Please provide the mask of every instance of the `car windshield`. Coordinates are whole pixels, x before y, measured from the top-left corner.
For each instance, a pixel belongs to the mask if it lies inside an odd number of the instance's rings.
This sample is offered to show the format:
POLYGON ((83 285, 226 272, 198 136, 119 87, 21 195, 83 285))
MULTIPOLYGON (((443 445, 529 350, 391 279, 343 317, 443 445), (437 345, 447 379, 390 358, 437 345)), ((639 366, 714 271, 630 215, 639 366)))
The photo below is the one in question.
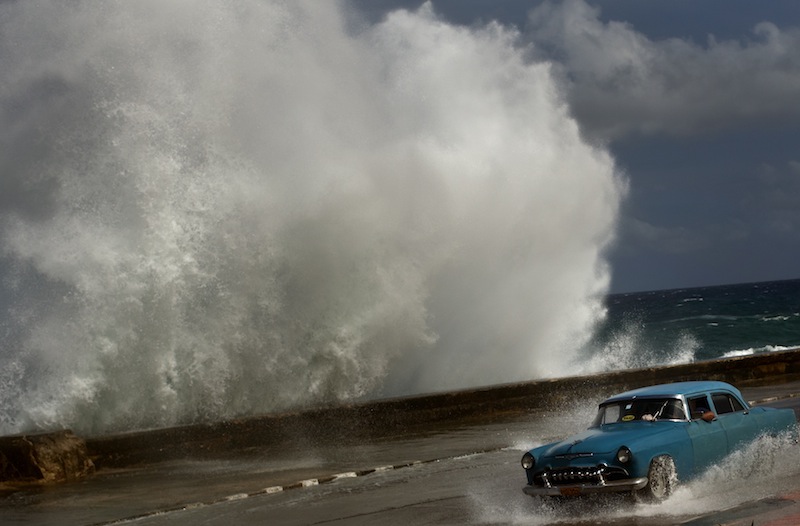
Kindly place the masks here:
POLYGON ((601 405, 592 427, 608 424, 633 422, 642 420, 646 421, 661 420, 686 420, 682 400, 673 398, 640 398, 635 399, 616 401, 601 405))

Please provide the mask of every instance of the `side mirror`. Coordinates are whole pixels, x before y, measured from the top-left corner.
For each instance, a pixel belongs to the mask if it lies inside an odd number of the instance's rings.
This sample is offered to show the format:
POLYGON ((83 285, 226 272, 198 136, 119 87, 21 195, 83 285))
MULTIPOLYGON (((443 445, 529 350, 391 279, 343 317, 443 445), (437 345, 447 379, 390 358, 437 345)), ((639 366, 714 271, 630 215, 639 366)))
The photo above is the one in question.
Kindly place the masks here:
POLYGON ((716 414, 711 411, 704 412, 701 418, 703 420, 707 422, 711 422, 715 420, 716 418, 716 414))

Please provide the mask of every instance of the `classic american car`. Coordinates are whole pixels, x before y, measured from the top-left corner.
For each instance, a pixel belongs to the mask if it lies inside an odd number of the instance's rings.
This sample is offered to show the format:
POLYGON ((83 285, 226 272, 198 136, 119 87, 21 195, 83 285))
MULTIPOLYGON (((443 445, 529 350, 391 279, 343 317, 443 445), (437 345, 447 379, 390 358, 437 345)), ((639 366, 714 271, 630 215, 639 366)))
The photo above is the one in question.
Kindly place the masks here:
POLYGON ((793 410, 762 407, 750 407, 736 388, 724 382, 700 381, 657 385, 633 390, 613 396, 600 403, 596 418, 587 430, 563 440, 537 447, 525 453, 521 461, 528 480, 523 492, 532 496, 569 496, 605 492, 630 492, 642 501, 661 501, 669 496, 679 480, 684 481, 696 476, 734 450, 763 435, 778 435, 784 432, 797 432, 797 420, 793 410))

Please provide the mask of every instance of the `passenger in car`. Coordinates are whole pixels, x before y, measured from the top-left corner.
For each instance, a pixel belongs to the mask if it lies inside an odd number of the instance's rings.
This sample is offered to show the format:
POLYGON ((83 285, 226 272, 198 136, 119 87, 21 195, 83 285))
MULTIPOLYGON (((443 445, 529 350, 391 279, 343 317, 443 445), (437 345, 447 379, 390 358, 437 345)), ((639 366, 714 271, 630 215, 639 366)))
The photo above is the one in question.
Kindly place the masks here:
POLYGON ((692 421, 693 420, 701 419, 709 410, 704 404, 706 403, 706 397, 701 398, 689 399, 689 407, 692 421))

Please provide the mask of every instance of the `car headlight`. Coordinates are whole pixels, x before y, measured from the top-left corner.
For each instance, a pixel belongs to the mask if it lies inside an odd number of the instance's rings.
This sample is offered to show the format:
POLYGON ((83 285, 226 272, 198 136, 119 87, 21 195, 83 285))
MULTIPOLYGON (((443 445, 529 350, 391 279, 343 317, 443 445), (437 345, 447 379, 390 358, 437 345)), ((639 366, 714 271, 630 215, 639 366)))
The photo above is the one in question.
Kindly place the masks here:
POLYGON ((619 462, 623 464, 626 464, 631 461, 632 457, 632 453, 628 448, 623 446, 618 451, 616 457, 619 462))
POLYGON ((527 452, 523 456, 521 460, 521 464, 523 468, 527 470, 533 468, 535 464, 535 459, 531 453, 527 452))

